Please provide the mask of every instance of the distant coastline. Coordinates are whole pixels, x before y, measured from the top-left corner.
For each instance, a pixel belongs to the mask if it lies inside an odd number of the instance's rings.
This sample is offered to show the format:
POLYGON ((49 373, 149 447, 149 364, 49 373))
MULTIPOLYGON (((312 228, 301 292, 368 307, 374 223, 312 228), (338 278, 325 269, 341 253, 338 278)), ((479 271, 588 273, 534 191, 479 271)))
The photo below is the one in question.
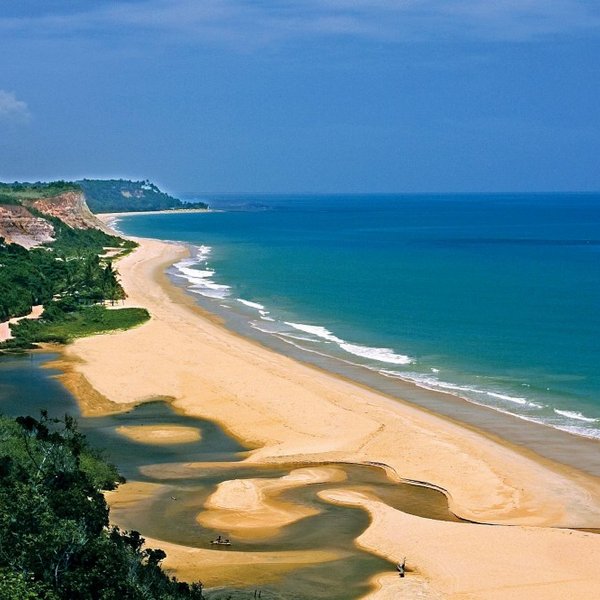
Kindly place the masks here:
POLYGON ((194 213, 199 213, 218 212, 214 209, 179 209, 174 209, 157 210, 137 211, 130 211, 99 213, 94 213, 98 217, 102 217, 102 219, 109 219, 115 217, 119 217, 137 215, 169 214, 194 213))
POLYGON ((133 216, 142 216, 157 215, 191 213, 203 213, 218 212, 213 209, 207 208, 209 209, 174 209, 151 211, 130 211, 122 212, 100 213, 94 214, 108 226, 116 230, 117 232, 116 225, 118 220, 122 218, 127 218, 133 216))

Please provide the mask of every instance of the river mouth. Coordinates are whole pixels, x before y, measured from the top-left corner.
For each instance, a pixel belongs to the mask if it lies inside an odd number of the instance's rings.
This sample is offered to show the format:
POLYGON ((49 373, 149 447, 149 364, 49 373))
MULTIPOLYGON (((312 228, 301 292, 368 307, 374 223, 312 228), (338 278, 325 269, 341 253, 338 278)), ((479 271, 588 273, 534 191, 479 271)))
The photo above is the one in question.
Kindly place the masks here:
POLYGON ((353 490, 415 516, 448 521, 459 521, 448 509, 447 499, 441 491, 419 485, 392 481, 381 466, 333 463, 255 464, 247 461, 250 451, 213 422, 178 414, 167 402, 158 400, 139 405, 127 412, 99 417, 82 417, 74 399, 55 378, 56 370, 41 367, 55 356, 36 352, 26 356, 0 357, 0 413, 11 416, 30 414, 36 417, 40 409, 47 409, 53 417, 66 413, 77 416, 81 430, 95 448, 103 448, 105 457, 116 465, 130 484, 121 488, 123 492, 136 486, 144 490, 126 502, 120 502, 118 490, 111 508, 111 520, 124 529, 134 529, 156 540, 220 555, 204 571, 201 563, 193 573, 206 584, 206 597, 213 600, 220 598, 252 598, 256 589, 264 600, 282 598, 297 600, 317 599, 344 600, 360 598, 371 589, 369 581, 378 573, 395 571, 395 564, 360 549, 354 541, 369 526, 369 516, 361 509, 333 504, 320 497, 320 491, 353 490), (231 547, 210 544, 219 537, 230 540, 231 547))

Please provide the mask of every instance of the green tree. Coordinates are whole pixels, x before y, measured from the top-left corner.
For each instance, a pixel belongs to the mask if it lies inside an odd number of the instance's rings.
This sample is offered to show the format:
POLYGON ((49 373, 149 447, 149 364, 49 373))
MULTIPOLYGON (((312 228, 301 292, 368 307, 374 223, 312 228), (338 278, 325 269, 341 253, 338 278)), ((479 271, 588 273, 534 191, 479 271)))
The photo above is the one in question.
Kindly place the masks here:
POLYGON ((108 510, 102 491, 115 488, 122 480, 115 469, 90 448, 72 418, 52 419, 43 411, 40 419, 21 417, 13 421, 0 417, 0 598, 26 598, 84 600, 140 600, 151 598, 170 600, 188 599, 199 600, 203 597, 201 584, 189 585, 168 577, 159 566, 166 554, 161 550, 144 548, 144 539, 136 532, 124 532, 115 527, 109 527, 108 510))

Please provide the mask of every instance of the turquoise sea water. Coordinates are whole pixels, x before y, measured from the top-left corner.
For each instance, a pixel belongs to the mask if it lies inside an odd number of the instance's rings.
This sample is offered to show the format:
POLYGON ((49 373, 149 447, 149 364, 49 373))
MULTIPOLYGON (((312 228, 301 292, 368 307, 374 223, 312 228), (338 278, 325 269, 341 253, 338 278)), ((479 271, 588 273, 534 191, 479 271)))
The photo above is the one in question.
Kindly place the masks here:
POLYGON ((121 219, 116 226, 126 234, 189 242, 194 245, 194 258, 182 261, 171 273, 207 306, 243 317, 255 331, 271 335, 303 352, 322 354, 364 366, 376 376, 402 379, 577 434, 600 438, 600 194, 536 195, 401 196, 232 196, 196 195, 221 211, 205 214, 141 215, 121 219))

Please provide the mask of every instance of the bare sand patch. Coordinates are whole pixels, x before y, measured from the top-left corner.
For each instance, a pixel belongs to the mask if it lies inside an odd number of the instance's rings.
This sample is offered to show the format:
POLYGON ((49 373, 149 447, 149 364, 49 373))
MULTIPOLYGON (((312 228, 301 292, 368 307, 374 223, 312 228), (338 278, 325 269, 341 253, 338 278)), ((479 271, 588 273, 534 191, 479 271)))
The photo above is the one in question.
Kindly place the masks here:
POLYGON ((281 500, 277 496, 286 490, 317 483, 343 481, 346 476, 342 469, 334 467, 306 467, 294 470, 284 477, 267 479, 240 479, 225 481, 218 485, 216 490, 206 501, 205 510, 197 516, 197 521, 204 526, 219 530, 227 531, 239 538, 254 539, 265 539, 275 536, 281 529, 306 517, 318 514, 318 509, 281 500))
POLYGON ((29 314, 21 317, 15 317, 8 320, 0 323, 0 343, 1 343, 13 338, 10 326, 18 323, 24 319, 38 319, 43 314, 44 308, 42 305, 34 305, 32 309, 29 314))
POLYGON ((491 600, 519 600, 526 599, 562 600, 569 598, 592 600, 598 598, 598 576, 594 569, 598 559, 598 535, 551 528, 509 527, 435 521, 403 513, 365 495, 346 490, 320 492, 320 496, 331 501, 351 506, 360 506, 369 512, 372 522, 366 531, 356 541, 363 548, 399 562, 407 556, 407 576, 392 587, 400 591, 403 582, 418 579, 430 583, 431 591, 445 598, 483 598, 491 600))
POLYGON ((201 440, 201 431, 197 428, 185 426, 164 424, 153 425, 121 426, 117 428, 117 432, 122 435, 133 441, 143 443, 159 445, 182 444, 194 442, 201 440))

